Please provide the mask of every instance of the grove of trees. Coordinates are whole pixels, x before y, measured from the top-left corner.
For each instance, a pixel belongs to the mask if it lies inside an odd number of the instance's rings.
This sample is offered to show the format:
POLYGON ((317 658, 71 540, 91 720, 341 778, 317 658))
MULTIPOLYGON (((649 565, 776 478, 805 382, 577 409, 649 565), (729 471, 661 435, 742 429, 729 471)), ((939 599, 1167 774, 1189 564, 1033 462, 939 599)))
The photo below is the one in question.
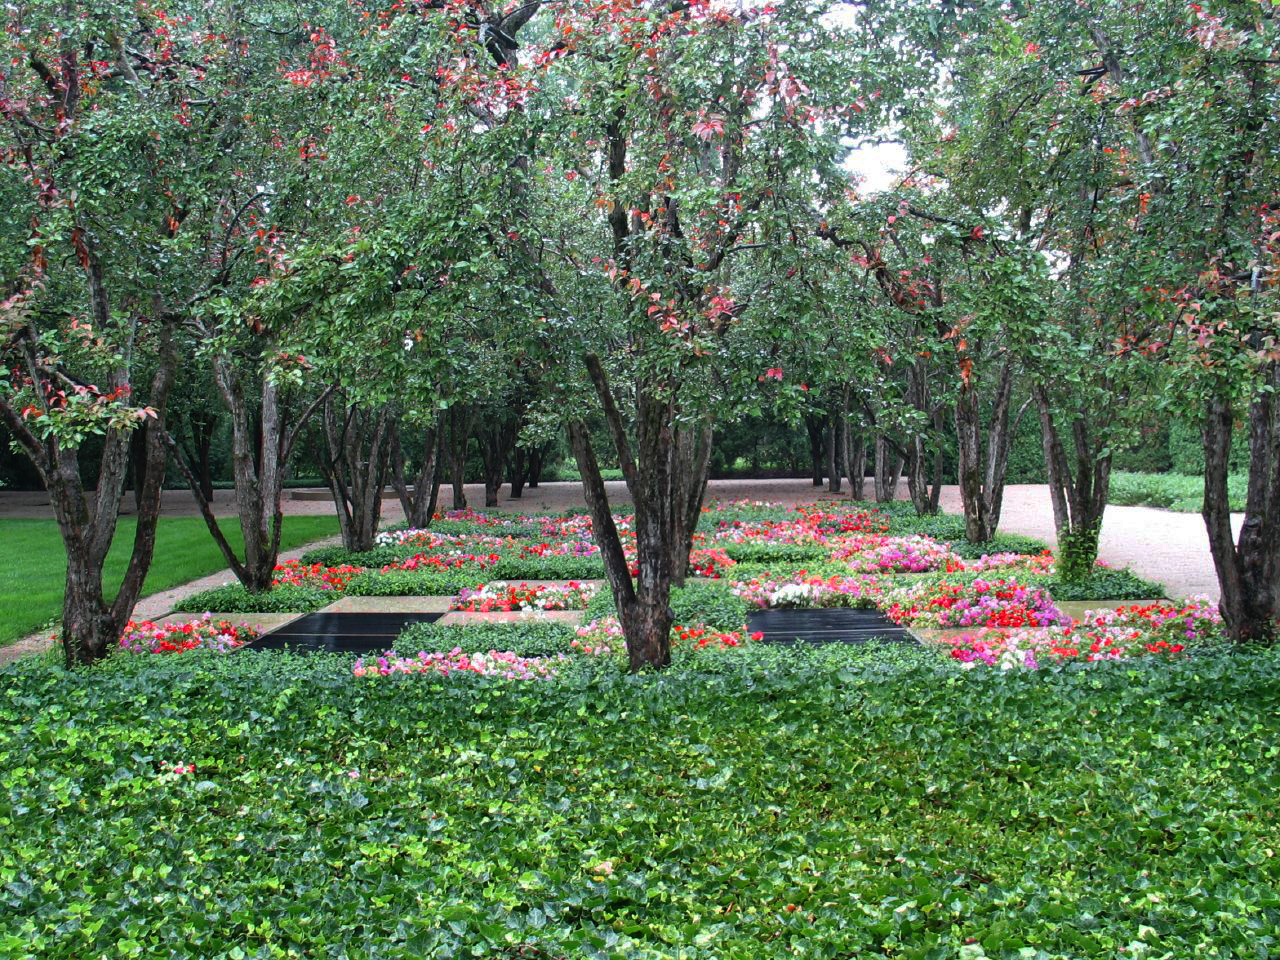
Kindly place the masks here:
POLYGON ((784 423, 809 452, 815 481, 858 497, 892 498, 900 473, 918 512, 937 511, 941 484, 958 482, 970 541, 995 536, 1016 435, 1037 429, 1065 577, 1085 577, 1093 567, 1114 458, 1154 420, 1196 423, 1205 467, 1204 513, 1229 633, 1240 642, 1277 639, 1280 599, 1280 6, 1256 0, 1086 0, 1068 5, 968 0, 728 5, 697 0, 534 0, 500 5, 466 0, 199 2, 16 0, 6 6, 0 81, 3 229, 0 251, 0 426, 48 491, 69 561, 61 629, 69 664, 103 658, 130 616, 150 564, 165 477, 188 485, 234 573, 250 591, 268 589, 279 549, 284 483, 298 469, 330 488, 349 549, 368 549, 379 524, 384 486, 395 487, 412 524, 427 526, 438 505, 461 506, 468 462, 478 464, 489 506, 538 482, 555 450, 575 461, 635 670, 670 662, 670 589, 682 582, 717 443, 742 423, 784 423), (210 444, 224 430, 244 550, 234 551, 213 520, 210 444), (848 160, 853 150, 886 139, 904 145, 907 170, 888 190, 865 191, 848 160), (128 572, 115 595, 104 595, 101 572, 130 485, 139 514, 128 572), (633 500, 638 574, 630 574, 604 477, 618 468, 633 500), (1243 528, 1234 534, 1225 487, 1234 456, 1249 476, 1243 528))

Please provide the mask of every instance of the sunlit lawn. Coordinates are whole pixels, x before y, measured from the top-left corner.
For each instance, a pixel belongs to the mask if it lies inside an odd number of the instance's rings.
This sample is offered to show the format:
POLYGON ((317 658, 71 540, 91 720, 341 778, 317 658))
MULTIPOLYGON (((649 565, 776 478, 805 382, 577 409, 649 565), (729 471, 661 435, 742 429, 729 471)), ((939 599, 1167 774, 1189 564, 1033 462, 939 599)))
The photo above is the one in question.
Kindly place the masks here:
MULTIPOLYGON (((6 562, 0 570, 0 645, 8 644, 36 630, 60 614, 66 558, 55 521, 51 519, 0 519, 0 541, 5 547, 6 562)), ((200 517, 162 518, 158 527, 155 557, 144 586, 144 594, 158 592, 226 568, 226 563, 200 517)), ((323 516, 286 517, 282 533, 282 550, 338 533, 337 517, 323 516)), ((122 516, 106 566, 105 580, 108 590, 114 590, 123 577, 132 545, 136 519, 122 516)), ((243 543, 237 521, 225 518, 221 523, 229 541, 238 551, 243 543)))

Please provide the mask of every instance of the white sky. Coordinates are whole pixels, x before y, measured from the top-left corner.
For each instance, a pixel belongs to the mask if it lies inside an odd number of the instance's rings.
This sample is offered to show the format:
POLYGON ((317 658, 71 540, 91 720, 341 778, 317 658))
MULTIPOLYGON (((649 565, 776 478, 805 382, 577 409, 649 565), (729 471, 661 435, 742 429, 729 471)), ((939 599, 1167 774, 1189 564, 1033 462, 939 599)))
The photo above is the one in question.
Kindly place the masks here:
POLYGON ((894 185, 895 181, 903 174, 906 161, 906 152, 900 143, 882 143, 865 145, 851 152, 844 164, 845 168, 861 177, 862 181, 860 191, 864 196, 884 191, 894 185))

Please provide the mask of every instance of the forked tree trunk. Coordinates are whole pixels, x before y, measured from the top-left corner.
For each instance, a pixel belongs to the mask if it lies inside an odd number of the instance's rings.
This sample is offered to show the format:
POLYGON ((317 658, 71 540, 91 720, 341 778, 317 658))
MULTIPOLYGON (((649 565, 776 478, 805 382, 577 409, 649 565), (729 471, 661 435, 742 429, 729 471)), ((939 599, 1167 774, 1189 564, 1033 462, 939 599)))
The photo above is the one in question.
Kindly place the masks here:
MULTIPOLYGON (((116 647, 139 596, 152 559, 159 516, 166 454, 164 420, 178 362, 171 328, 167 323, 160 333, 160 358, 153 376, 148 401, 156 415, 144 436, 145 471, 141 486, 133 544, 124 578, 114 597, 108 600, 102 586, 104 564, 116 532, 133 431, 110 429, 105 435, 96 491, 85 491, 76 447, 64 447, 54 438, 40 439, 30 431, 22 417, 0 397, 0 415, 15 440, 29 456, 46 487, 67 556, 61 630, 66 667, 95 663, 116 647)), ((107 383, 114 389, 129 386, 127 369, 114 370, 107 383)), ((40 372, 33 349, 25 351, 33 381, 40 383, 40 372)))
POLYGON ((406 467, 398 426, 393 424, 391 438, 392 481, 402 506, 408 526, 414 529, 428 528, 434 515, 434 499, 439 489, 440 433, 436 424, 425 429, 423 451, 411 492, 407 482, 406 467))
MULTIPOLYGON (((1097 560, 1099 538, 1103 516, 1108 499, 1111 473, 1111 457, 1100 431, 1091 428, 1083 412, 1075 411, 1071 414, 1071 430, 1075 454, 1074 461, 1068 456, 1054 417, 1048 390, 1040 384, 1033 386, 1032 394, 1039 414, 1047 477, 1057 536, 1057 571, 1061 579, 1075 581, 1089 578, 1097 560)), ((1094 411, 1092 417, 1105 417, 1105 413, 1094 411)))
POLYGON ((1010 407, 1013 383, 1013 360, 1009 359, 1002 363, 994 399, 994 406, 985 446, 983 442, 980 404, 977 385, 972 378, 963 380, 959 387, 955 406, 960 494, 964 510, 966 538, 970 543, 986 543, 995 537, 1000 517, 1008 459, 1010 435, 1010 407))
POLYGON ((166 432, 165 440, 194 497, 209 530, 228 565, 245 589, 254 593, 269 591, 277 563, 283 515, 282 506, 284 479, 288 459, 302 428, 334 388, 326 388, 291 420, 274 381, 257 367, 247 375, 230 356, 220 355, 213 360, 215 382, 230 416, 232 431, 232 468, 236 502, 244 553, 243 560, 227 540, 213 512, 211 504, 175 438, 166 432), (247 399, 244 381, 251 375, 260 394, 258 412, 247 399))
POLYGON ((354 553, 372 550, 381 518, 382 498, 388 474, 391 453, 390 432, 392 428, 392 416, 385 407, 375 412, 354 404, 338 405, 335 393, 325 399, 323 410, 323 425, 327 450, 320 463, 336 507, 344 547, 354 553))
POLYGON ((465 510, 468 506, 465 492, 465 473, 467 458, 467 449, 475 418, 474 412, 469 404, 455 404, 446 412, 445 417, 448 428, 445 448, 450 474, 453 510, 465 510))
POLYGON ((1259 391, 1249 405, 1248 416, 1250 460, 1244 519, 1238 538, 1233 536, 1228 488, 1229 458, 1235 413, 1229 400, 1217 396, 1208 402, 1204 421, 1205 489, 1202 510, 1220 588, 1220 609, 1229 637, 1237 643, 1259 642, 1274 643, 1280 636, 1280 401, 1280 364, 1273 363, 1266 383, 1270 391, 1259 391))
POLYGON ((600 549, 625 639, 631 671, 664 667, 670 663, 671 591, 676 579, 676 567, 687 563, 688 547, 701 510, 710 458, 711 421, 678 425, 673 384, 640 385, 636 395, 635 454, 599 358, 589 354, 584 360, 605 413, 605 417, 634 506, 638 574, 633 581, 612 514, 600 467, 585 426, 579 419, 569 423, 569 438, 583 482, 584 494, 592 517, 593 535, 600 549))
POLYGON ((876 432, 874 446, 875 457, 874 468, 874 493, 876 502, 890 502, 895 499, 898 480, 902 470, 904 459, 882 432, 876 432))

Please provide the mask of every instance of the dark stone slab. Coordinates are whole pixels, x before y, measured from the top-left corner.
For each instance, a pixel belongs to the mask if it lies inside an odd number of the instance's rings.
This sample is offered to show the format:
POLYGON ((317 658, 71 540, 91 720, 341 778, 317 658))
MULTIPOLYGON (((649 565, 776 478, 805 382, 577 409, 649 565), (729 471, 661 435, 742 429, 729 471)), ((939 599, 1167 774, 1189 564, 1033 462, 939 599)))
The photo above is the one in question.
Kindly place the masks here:
POLYGON ((908 630, 893 623, 881 611, 837 608, 833 609, 796 609, 761 611, 750 615, 747 628, 753 632, 759 631, 765 634, 760 642, 770 644, 810 643, 815 644, 852 644, 873 641, 903 643, 914 643, 915 639, 908 630))
POLYGON ((348 613, 323 611, 301 617, 263 635, 243 648, 247 650, 274 650, 287 649, 302 653, 321 652, 355 653, 362 654, 381 653, 394 647, 401 632, 409 625, 434 622, 442 618, 443 613, 348 613))

